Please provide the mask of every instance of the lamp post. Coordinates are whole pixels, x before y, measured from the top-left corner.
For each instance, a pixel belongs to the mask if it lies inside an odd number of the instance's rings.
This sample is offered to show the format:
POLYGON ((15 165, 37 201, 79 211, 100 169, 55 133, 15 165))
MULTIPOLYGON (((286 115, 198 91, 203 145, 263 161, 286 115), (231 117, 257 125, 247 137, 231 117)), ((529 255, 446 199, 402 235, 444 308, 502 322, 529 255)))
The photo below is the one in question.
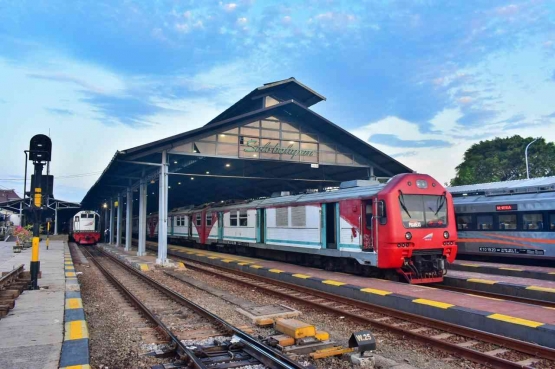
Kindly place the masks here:
POLYGON ((529 173, 528 156, 528 149, 530 145, 531 145, 539 139, 540 138, 536 138, 527 145, 525 149, 525 155, 526 167, 527 179, 529 179, 529 173))

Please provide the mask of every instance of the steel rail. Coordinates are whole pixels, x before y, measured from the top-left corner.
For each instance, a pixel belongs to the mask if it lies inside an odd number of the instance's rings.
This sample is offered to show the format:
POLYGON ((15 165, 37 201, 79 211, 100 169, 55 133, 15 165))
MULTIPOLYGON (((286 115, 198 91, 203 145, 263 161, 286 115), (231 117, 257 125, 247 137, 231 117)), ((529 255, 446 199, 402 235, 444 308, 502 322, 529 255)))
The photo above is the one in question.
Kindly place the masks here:
POLYGON ((21 264, 21 265, 16 268, 15 268, 0 278, 0 290, 1 290, 10 284, 15 280, 19 278, 20 274, 24 271, 24 264, 21 264))
POLYGON ((282 297, 348 317, 353 320, 374 325, 415 339, 430 344, 442 350, 465 358, 480 364, 489 365, 493 368, 529 368, 528 366, 490 355, 475 350, 437 339, 392 325, 367 317, 361 316, 359 312, 348 312, 349 304, 355 310, 360 310, 387 315, 393 317, 469 338, 491 343, 516 351, 530 355, 550 360, 555 360, 555 350, 545 347, 449 323, 364 302, 348 298, 340 297, 324 292, 297 285, 239 271, 233 270, 194 260, 195 263, 207 265, 211 268, 242 276, 251 279, 255 278, 258 283, 245 281, 233 276, 225 275, 190 264, 191 259, 185 259, 179 255, 172 254, 188 261, 185 265, 190 269, 208 273, 246 286, 259 288, 282 297), (307 294, 343 305, 341 310, 306 297, 307 294), (288 291, 279 291, 276 286, 299 292, 304 295, 295 296, 288 291))
POLYGON ((172 290, 136 269, 115 257, 102 249, 97 250, 107 256, 113 261, 121 265, 141 278, 169 297, 193 310, 202 316, 220 325, 239 338, 251 349, 251 354, 264 365, 277 369, 307 369, 307 368, 265 345, 246 333, 230 324, 223 319, 184 297, 180 294, 172 290))
POLYGON ((491 298, 502 299, 515 302, 528 304, 540 306, 544 307, 555 308, 555 302, 544 300, 535 299, 517 296, 495 293, 485 292, 487 291, 476 290, 469 288, 451 286, 440 284, 433 286, 434 288, 456 292, 468 294, 472 294, 491 298))
POLYGON ((189 360, 193 363, 194 367, 198 369, 207 369, 207 367, 177 338, 163 322, 158 318, 130 291, 105 268, 100 263, 88 250, 83 249, 88 256, 89 260, 91 260, 113 285, 117 287, 127 297, 132 301, 135 306, 139 308, 142 313, 147 316, 149 320, 155 324, 163 334, 175 344, 181 354, 187 356, 189 360))

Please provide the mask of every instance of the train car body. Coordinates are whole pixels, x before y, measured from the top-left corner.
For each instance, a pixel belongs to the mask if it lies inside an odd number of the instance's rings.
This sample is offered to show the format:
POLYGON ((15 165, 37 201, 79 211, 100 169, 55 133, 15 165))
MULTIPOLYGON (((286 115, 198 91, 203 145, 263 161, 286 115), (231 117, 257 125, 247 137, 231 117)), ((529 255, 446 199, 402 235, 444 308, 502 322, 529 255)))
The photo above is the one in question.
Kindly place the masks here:
MULTIPOLYGON (((209 204, 193 208, 172 210, 168 216, 168 237, 171 242, 193 243, 227 252, 263 257, 336 270, 373 275, 385 275, 393 279, 400 276, 411 283, 428 283, 441 281, 445 272, 446 262, 453 262, 457 253, 457 236, 452 198, 442 185, 428 175, 410 173, 395 176, 385 184, 368 181, 353 181, 342 184, 339 190, 278 197, 228 204, 209 204)), ((147 218, 147 237, 157 238, 158 214, 153 214, 147 218)))
POLYGON ((74 215, 73 219, 69 222, 70 226, 69 233, 69 239, 81 245, 94 245, 100 241, 99 214, 93 211, 81 211, 74 215))
POLYGON ((454 196, 455 208, 459 238, 459 253, 466 255, 520 259, 548 259, 555 260, 555 176, 535 179, 511 181, 452 187, 448 189, 454 196))

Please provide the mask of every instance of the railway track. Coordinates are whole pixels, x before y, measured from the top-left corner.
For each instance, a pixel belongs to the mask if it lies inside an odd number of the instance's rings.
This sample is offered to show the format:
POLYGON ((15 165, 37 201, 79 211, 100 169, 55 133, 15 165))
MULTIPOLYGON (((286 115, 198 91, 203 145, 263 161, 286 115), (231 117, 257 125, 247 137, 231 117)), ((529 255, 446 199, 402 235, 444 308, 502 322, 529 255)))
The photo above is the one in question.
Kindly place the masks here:
POLYGON ((303 369, 307 368, 266 346, 252 337, 196 304, 107 253, 97 249, 89 251, 83 248, 83 252, 119 290, 123 292, 173 346, 181 361, 174 366, 200 369, 251 368, 286 369, 303 369))
POLYGON ((499 299, 521 303, 530 304, 545 307, 551 308, 555 309, 555 302, 548 301, 544 300, 534 299, 509 295, 492 293, 473 289, 450 286, 443 285, 439 284, 434 284, 433 287, 439 289, 481 296, 494 299, 499 299))
POLYGON ((23 278, 24 270, 24 266, 22 263, 21 265, 9 272, 5 272, 0 279, 0 319, 6 316, 10 310, 14 308, 16 298, 26 289, 27 289, 30 283, 30 278, 23 278))
POLYGON ((172 255, 184 261, 189 269, 214 276, 250 288, 254 288, 328 312, 403 335, 463 358, 493 368, 555 368, 555 350, 534 344, 460 326, 392 309, 338 296, 304 287, 249 274, 235 270, 231 271, 221 267, 197 261, 193 262, 178 255, 172 255))

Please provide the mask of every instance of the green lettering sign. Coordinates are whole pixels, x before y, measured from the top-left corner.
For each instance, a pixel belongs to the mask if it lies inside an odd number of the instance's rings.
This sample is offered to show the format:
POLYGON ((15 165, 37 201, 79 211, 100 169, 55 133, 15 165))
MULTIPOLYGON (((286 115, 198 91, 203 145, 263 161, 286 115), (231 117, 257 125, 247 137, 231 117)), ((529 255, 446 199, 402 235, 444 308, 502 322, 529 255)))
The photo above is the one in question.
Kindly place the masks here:
POLYGON ((261 153, 281 154, 290 155, 292 159, 298 156, 308 156, 310 157, 315 156, 315 150, 301 150, 294 148, 292 144, 287 147, 280 146, 277 142, 273 147, 268 141, 264 146, 260 146, 259 141, 254 139, 251 139, 246 142, 246 147, 244 148, 244 152, 261 153))

